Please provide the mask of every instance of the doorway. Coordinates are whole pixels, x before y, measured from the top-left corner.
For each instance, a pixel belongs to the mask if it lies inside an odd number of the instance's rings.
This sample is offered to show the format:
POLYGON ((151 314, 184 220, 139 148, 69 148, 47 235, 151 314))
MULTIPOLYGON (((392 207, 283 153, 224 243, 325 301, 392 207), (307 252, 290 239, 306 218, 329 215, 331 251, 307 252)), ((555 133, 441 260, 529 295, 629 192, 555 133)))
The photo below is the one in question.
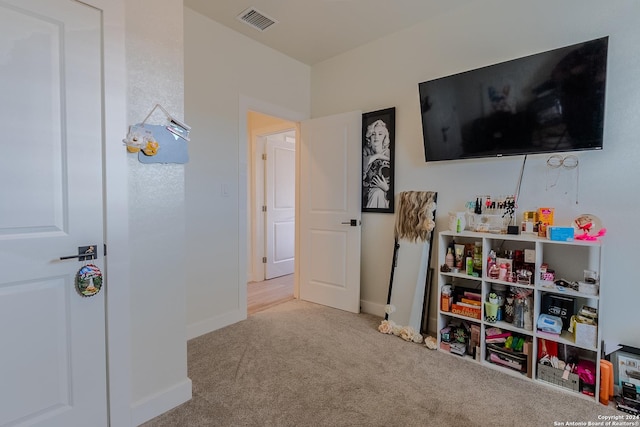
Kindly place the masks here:
POLYGON ((248 316, 294 299, 293 293, 294 281, 294 274, 290 274, 259 282, 249 282, 247 285, 247 312, 248 316))
POLYGON ((296 123, 276 117, 260 113, 249 111, 247 117, 250 159, 250 185, 249 192, 251 219, 249 274, 247 293, 247 310, 249 314, 293 298, 293 280, 295 248, 295 175, 296 123))
POLYGON ((239 256, 240 289, 238 294, 240 308, 247 314, 247 283, 252 281, 254 269, 252 263, 255 233, 255 215, 251 208, 255 186, 252 174, 255 155, 252 151, 252 131, 257 128, 249 122, 254 116, 250 112, 259 112, 277 117, 286 117, 295 128, 299 146, 296 152, 296 200, 294 298, 300 298, 303 285, 309 293, 304 300, 359 313, 360 297, 360 227, 361 139, 362 111, 355 111, 311 120, 306 114, 293 111, 241 95, 239 109, 240 114, 239 133, 240 137, 239 158, 241 179, 246 185, 240 187, 240 211, 246 219, 246 225, 240 227, 240 241, 246 242, 246 246, 241 246, 239 256), (309 225, 312 193, 315 209, 325 212, 335 211, 336 217, 328 233, 309 225), (322 289, 322 283, 338 284, 323 299, 315 291, 322 289), (311 262, 311 253, 324 254, 313 259, 321 259, 323 263, 311 262), (320 239, 310 240, 310 232, 315 230, 315 236, 322 234, 320 239), (325 197, 319 200, 316 196, 317 189, 325 197), (339 153, 341 160, 337 162, 340 167, 336 170, 336 157, 339 153), (327 175, 332 178, 329 184, 326 179, 327 175), (327 142, 332 143, 331 147, 327 150, 327 142), (336 187, 340 192, 328 190, 336 187))

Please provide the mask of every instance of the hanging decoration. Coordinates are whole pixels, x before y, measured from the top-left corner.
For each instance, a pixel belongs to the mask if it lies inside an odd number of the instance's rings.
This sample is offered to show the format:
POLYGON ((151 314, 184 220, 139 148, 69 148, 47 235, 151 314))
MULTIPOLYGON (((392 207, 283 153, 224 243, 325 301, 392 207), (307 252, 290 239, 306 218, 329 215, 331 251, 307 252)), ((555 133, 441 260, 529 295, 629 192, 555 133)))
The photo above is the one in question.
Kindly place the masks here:
POLYGON ((130 126, 126 138, 122 141, 126 145, 128 153, 138 153, 138 160, 142 163, 188 163, 188 148, 186 142, 190 141, 189 135, 191 128, 168 113, 168 111, 159 104, 156 104, 141 123, 130 126), (159 109, 165 114, 167 122, 163 125, 154 125, 146 123, 156 110, 159 109))
POLYGON ((575 168, 575 204, 578 205, 579 167, 579 161, 577 156, 573 155, 562 156, 557 154, 553 154, 547 160, 546 192, 552 189, 558 184, 562 171, 573 171, 575 168))
POLYGON ((127 147, 127 151, 131 153, 137 153, 143 150, 146 155, 153 155, 157 154, 158 144, 153 135, 153 132, 149 129, 145 129, 144 124, 131 125, 126 138, 123 141, 127 147), (155 148, 155 152, 151 151, 155 148))
POLYGON ((99 268, 93 264, 87 264, 82 266, 76 275, 75 284, 76 289, 79 294, 84 297, 90 297, 97 294, 101 289, 103 280, 102 279, 102 274, 99 268))

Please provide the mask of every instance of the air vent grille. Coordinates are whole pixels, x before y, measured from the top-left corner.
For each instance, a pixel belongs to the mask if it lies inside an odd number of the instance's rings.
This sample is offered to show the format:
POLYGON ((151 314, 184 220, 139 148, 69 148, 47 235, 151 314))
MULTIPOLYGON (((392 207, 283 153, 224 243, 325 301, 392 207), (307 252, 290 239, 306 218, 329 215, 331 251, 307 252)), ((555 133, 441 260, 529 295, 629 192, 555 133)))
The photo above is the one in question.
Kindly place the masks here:
POLYGON ((264 31, 270 27, 278 22, 274 19, 269 17, 263 13, 252 7, 247 9, 241 13, 236 17, 239 21, 243 22, 260 31, 264 31))

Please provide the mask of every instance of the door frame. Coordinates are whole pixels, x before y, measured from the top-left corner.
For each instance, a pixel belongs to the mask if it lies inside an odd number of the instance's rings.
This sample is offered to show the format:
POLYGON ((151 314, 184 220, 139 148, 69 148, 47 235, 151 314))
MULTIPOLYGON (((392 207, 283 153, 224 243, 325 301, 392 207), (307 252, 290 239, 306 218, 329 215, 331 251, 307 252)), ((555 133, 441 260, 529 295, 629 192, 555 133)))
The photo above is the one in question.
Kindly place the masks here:
POLYGON ((125 19, 126 12, 124 0, 74 0, 101 11, 103 42, 103 143, 103 158, 104 242, 108 248, 108 256, 104 257, 105 279, 106 329, 105 333, 107 353, 108 412, 110 425, 131 426, 131 361, 130 329, 131 319, 130 310, 128 233, 129 229, 128 208, 128 182, 126 150, 119 143, 126 129, 126 110, 125 19))
MULTIPOLYGON (((261 207, 266 197, 264 189, 266 168, 265 162, 261 160, 261 156, 266 150, 266 141, 269 136, 293 131, 297 140, 298 136, 296 127, 284 126, 285 127, 277 126, 273 128, 264 128, 250 129, 250 153, 252 161, 249 166, 250 174, 249 179, 254 186, 248 189, 249 193, 251 214, 252 215, 250 233, 251 249, 249 281, 261 281, 265 280, 266 272, 265 264, 261 261, 266 254, 266 233, 264 217, 261 207)), ((278 118, 284 121, 286 119, 278 118)))
MULTIPOLYGON (((239 127, 238 131, 239 165, 239 217, 246 219, 239 222, 239 228, 238 281, 238 306, 241 312, 241 318, 247 318, 247 282, 251 281, 251 267, 252 247, 251 236, 248 232, 251 228, 252 215, 251 210, 251 178, 249 172, 249 167, 251 163, 252 147, 253 143, 249 134, 247 118, 249 112, 256 112, 296 123, 295 133, 300 136, 300 121, 308 119, 309 115, 303 112, 295 111, 252 97, 239 94, 239 127)), ((299 231, 298 224, 296 220, 295 233, 294 290, 294 297, 298 298, 299 294, 298 283, 299 272, 298 259, 298 239, 299 231)), ((299 180, 299 150, 296 150, 296 184, 299 180)), ((295 211, 296 219, 299 214, 298 195, 298 185, 296 185, 296 206, 295 211)))

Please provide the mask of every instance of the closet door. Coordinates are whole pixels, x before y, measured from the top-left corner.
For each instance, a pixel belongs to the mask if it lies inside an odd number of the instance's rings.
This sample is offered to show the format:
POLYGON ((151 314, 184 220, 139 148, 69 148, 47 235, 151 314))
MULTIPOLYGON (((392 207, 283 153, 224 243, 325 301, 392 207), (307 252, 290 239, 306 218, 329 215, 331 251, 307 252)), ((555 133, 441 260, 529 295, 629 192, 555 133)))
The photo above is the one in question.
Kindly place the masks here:
POLYGON ((104 236, 102 168, 102 57, 101 12, 80 2, 65 0, 1 0, 0 5, 0 93, 4 94, 0 108, 0 126, 3 131, 3 141, 0 145, 0 277, 0 379, 0 425, 59 426, 107 426, 105 323, 105 291, 94 267, 77 283, 76 274, 85 263, 77 258, 61 259, 78 253, 79 246, 90 246, 99 257, 88 262, 103 270, 102 246, 104 236))

